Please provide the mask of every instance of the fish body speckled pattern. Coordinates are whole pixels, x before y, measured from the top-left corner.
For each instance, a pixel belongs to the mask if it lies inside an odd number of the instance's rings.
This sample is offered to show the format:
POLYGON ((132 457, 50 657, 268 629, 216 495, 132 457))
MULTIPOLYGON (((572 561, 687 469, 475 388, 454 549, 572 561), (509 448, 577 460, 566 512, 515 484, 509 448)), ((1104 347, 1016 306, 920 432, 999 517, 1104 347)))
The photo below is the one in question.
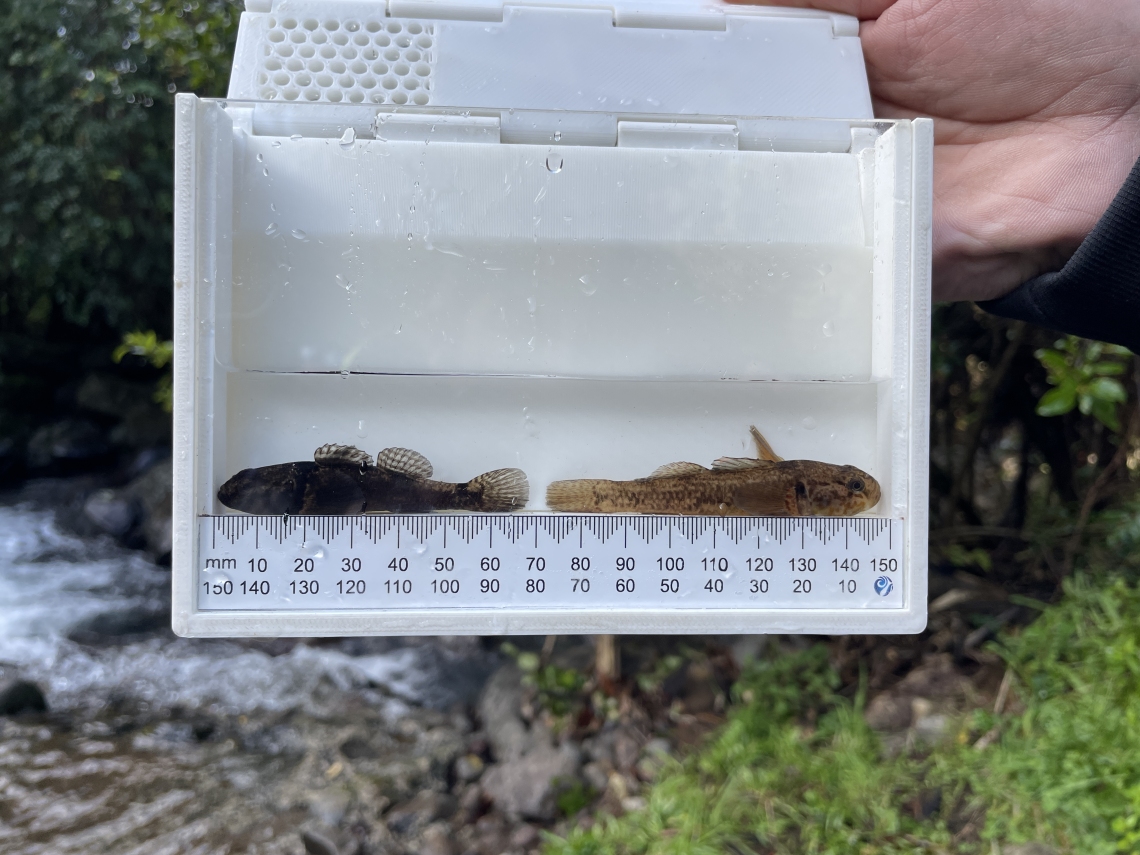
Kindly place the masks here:
POLYGON ((881 497, 881 488, 872 476, 855 467, 808 460, 784 460, 777 456, 754 425, 750 429, 758 450, 758 458, 720 458, 707 468, 695 463, 681 462, 664 465, 646 478, 624 481, 585 479, 552 482, 547 489, 547 505, 554 510, 583 513, 632 513, 698 515, 819 516, 850 516, 873 508, 881 497))
POLYGON ((435 511, 498 512, 520 510, 529 500, 529 486, 524 472, 514 468, 492 470, 461 484, 432 480, 432 465, 418 452, 401 448, 386 448, 375 458, 352 446, 326 445, 316 450, 313 461, 292 462, 242 470, 225 482, 218 491, 218 499, 224 506, 247 513, 272 515, 321 514, 416 513, 435 511))

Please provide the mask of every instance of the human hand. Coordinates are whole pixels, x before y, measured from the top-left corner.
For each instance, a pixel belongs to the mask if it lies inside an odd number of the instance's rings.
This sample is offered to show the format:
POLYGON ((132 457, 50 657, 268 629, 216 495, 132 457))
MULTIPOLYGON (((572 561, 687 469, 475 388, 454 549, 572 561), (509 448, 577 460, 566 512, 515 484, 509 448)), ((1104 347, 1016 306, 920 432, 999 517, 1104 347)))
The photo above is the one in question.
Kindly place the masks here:
POLYGON ((1060 268, 1106 210, 1140 154, 1140 3, 1135 0, 766 0, 773 5, 817 8, 857 15, 876 117, 934 117, 933 291, 935 300, 988 299, 1003 295, 1033 276, 1060 268))

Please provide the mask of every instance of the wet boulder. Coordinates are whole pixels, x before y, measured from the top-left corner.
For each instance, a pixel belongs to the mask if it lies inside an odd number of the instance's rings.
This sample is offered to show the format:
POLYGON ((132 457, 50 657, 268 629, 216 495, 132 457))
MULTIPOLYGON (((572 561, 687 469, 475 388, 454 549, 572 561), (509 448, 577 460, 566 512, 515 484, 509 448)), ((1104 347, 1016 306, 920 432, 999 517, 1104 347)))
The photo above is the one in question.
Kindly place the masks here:
POLYGON ((21 679, 11 679, 0 683, 0 715, 12 716, 24 713, 43 712, 47 710, 46 700, 42 691, 36 684, 30 681, 21 679))
POLYGON ((29 469, 67 471, 76 470, 102 462, 108 457, 111 447, 106 437, 97 425, 85 419, 65 419, 40 427, 30 438, 26 452, 26 459, 29 469))

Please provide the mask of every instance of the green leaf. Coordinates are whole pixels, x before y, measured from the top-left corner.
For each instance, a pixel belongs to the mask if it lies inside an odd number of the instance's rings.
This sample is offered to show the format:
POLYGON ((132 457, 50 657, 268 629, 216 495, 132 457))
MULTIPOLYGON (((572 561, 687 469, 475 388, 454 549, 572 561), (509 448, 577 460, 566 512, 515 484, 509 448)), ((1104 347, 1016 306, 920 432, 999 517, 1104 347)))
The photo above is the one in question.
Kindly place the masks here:
POLYGON ((1035 352, 1036 358, 1048 369, 1052 372, 1061 373, 1067 371, 1070 367, 1067 357, 1063 354, 1055 350, 1041 349, 1035 352))
POLYGON ((1116 405, 1104 399, 1098 399, 1093 402, 1091 409, 1091 414, 1099 421, 1114 431, 1119 431, 1120 425, 1116 405))
POLYGON ((1076 390, 1075 385, 1066 384, 1050 390, 1043 395, 1038 404, 1037 413, 1042 416, 1058 416, 1069 412, 1076 406, 1076 390))
POLYGON ((1095 399, 1119 403, 1127 400, 1127 394, 1123 386, 1119 381, 1106 377, 1102 377, 1095 380, 1090 384, 1088 391, 1095 399))
POLYGON ((1100 362, 1088 368, 1093 374, 1100 375, 1119 375, 1124 373, 1126 369, 1126 365, 1116 362, 1100 362))

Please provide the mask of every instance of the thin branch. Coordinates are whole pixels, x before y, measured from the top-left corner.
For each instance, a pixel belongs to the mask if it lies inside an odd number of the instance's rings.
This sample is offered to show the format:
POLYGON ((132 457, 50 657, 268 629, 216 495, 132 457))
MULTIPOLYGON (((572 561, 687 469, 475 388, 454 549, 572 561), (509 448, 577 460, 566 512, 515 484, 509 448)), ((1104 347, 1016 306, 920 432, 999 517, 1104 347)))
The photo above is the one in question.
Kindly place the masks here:
POLYGON ((1067 577, 1072 573, 1074 560, 1081 543, 1084 532, 1093 508, 1107 485, 1126 461, 1134 438, 1140 428, 1140 362, 1133 356, 1133 372, 1138 394, 1130 413, 1126 429, 1121 438, 1113 457, 1086 493, 1074 530, 1066 545, 1062 567, 1062 576, 1067 577))
POLYGON ((966 502, 973 507, 972 488, 972 476, 975 458, 980 445, 982 433, 988 422, 989 414, 999 390, 1003 384, 1026 337, 1027 327, 1024 322, 1015 322, 1009 329, 1009 342, 983 391, 982 398, 977 408, 975 419, 968 429, 965 444, 965 452, 960 467, 955 476, 950 496, 957 502, 966 502))

